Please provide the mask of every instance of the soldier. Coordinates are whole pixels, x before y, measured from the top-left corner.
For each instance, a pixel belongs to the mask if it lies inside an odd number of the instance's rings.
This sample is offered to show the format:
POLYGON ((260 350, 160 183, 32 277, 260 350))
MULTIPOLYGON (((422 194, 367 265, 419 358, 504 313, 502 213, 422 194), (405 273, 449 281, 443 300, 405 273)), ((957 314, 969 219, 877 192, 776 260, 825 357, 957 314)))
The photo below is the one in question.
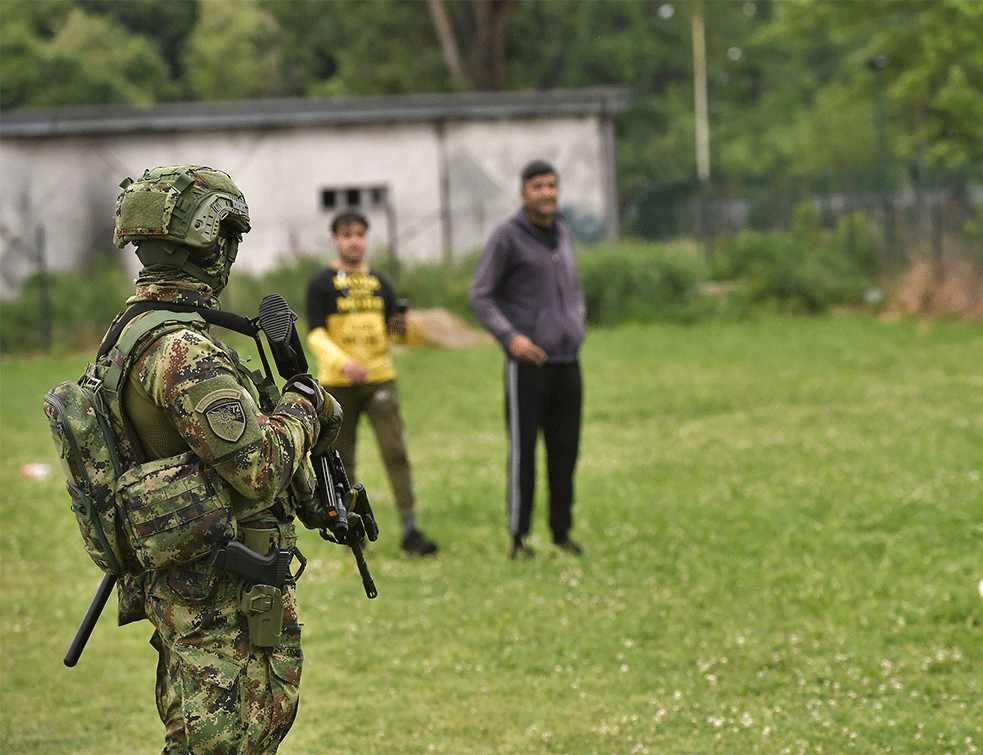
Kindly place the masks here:
MULTIPOLYGON (((273 410, 262 412, 259 389, 235 352, 212 336, 206 323, 193 321, 179 327, 156 328, 138 341, 127 359, 120 403, 136 440, 132 447, 145 458, 128 459, 131 463, 185 456, 199 463, 215 494, 229 496, 239 541, 263 556, 275 545, 293 549, 296 537, 292 519, 299 500, 310 498, 313 483, 308 453, 326 450, 337 436, 341 418, 339 406, 309 375, 289 380, 273 410)), ((297 710, 302 654, 294 587, 289 579, 282 593, 282 619, 272 640, 251 637, 244 604, 241 608, 242 579, 212 566, 206 557, 128 577, 120 581, 120 624, 145 618, 155 627, 151 643, 159 653, 156 684, 157 707, 165 729, 164 755, 274 753, 292 725, 297 710)), ((117 204, 115 243, 121 248, 132 242, 143 265, 128 307, 141 302, 216 309, 243 234, 251 228, 244 196, 226 173, 202 166, 169 166, 146 171, 138 182, 126 182, 117 204)), ((153 494, 154 478, 147 478, 147 496, 153 494)), ((133 328, 147 313, 138 316, 125 327, 133 328)))

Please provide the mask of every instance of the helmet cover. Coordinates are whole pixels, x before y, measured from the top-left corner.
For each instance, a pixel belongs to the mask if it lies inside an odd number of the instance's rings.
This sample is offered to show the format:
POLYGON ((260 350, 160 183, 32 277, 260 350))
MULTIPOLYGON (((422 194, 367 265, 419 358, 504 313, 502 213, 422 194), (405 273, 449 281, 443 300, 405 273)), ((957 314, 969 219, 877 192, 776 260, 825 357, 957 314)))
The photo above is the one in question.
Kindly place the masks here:
POLYGON ((124 190, 117 199, 114 244, 121 249, 128 243, 152 239, 168 241, 193 249, 210 250, 222 235, 228 235, 229 229, 237 236, 250 230, 248 207, 241 192, 226 173, 208 167, 192 165, 179 165, 149 169, 135 182, 127 178, 120 185, 124 190))

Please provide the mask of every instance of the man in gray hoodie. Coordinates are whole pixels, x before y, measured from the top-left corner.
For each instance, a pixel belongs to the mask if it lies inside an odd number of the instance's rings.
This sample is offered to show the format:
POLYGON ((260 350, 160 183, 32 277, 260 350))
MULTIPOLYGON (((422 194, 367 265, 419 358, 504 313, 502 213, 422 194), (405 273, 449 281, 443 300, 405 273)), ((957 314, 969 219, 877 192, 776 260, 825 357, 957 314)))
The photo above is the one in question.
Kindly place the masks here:
POLYGON ((574 476, 579 444, 582 403, 582 382, 578 353, 586 333, 584 295, 574 260, 570 231, 557 215, 558 175, 550 164, 537 159, 525 167, 521 174, 522 209, 495 229, 490 238, 469 289, 469 303, 478 318, 504 348, 506 358, 505 381, 505 409, 509 446, 507 492, 508 527, 512 536, 509 558, 532 558, 533 551, 524 541, 530 530, 535 486, 536 444, 541 428, 546 448, 550 514, 549 523, 554 543, 562 550, 579 556, 582 548, 570 539, 574 493, 574 476))

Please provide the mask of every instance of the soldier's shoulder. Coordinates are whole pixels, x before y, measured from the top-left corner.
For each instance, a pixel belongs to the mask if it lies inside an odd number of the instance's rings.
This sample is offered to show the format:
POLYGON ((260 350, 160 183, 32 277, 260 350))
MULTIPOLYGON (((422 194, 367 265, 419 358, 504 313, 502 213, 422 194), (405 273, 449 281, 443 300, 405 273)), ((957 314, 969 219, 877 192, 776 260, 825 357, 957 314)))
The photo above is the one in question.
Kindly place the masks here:
POLYGON ((190 326, 185 325, 169 328, 165 325, 156 331, 148 334, 145 341, 140 360, 146 363, 162 363, 173 364, 198 362, 203 358, 223 353, 218 344, 206 334, 190 326))

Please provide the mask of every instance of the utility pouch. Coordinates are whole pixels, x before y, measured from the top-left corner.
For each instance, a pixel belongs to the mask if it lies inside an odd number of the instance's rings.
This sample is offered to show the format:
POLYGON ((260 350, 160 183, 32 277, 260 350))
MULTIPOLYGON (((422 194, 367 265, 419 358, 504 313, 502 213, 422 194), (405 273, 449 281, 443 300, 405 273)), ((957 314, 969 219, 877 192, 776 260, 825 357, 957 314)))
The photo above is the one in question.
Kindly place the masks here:
POLYGON ((257 584, 243 590, 240 600, 240 608, 247 617, 250 642, 254 646, 262 648, 276 648, 280 643, 283 620, 283 598, 281 590, 270 585, 257 584))
POLYGON ((204 464, 191 452, 135 465, 120 476, 117 495, 123 514, 125 527, 136 558, 143 570, 153 570, 193 561, 210 553, 214 546, 235 537, 236 525, 232 507, 232 491, 214 470, 204 464))

